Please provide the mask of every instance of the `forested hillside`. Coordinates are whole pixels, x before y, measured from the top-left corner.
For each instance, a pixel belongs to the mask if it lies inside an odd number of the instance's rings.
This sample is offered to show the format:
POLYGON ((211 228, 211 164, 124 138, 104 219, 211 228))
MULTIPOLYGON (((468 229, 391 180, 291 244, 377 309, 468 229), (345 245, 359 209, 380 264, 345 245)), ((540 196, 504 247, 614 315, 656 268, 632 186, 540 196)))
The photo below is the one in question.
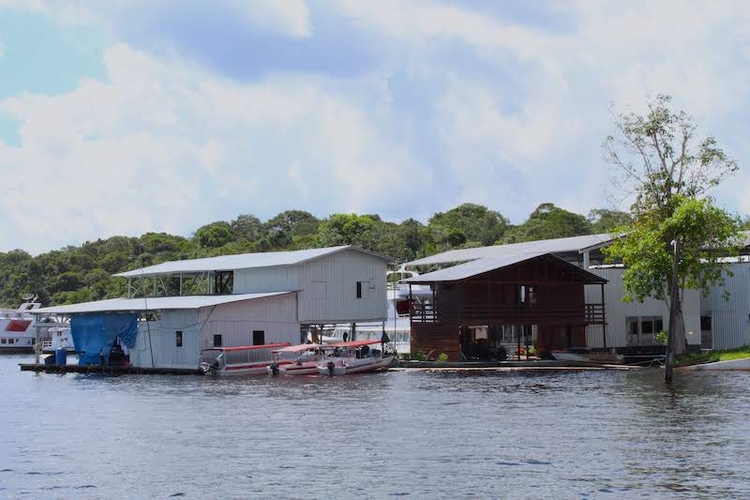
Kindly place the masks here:
POLYGON ((231 221, 219 221, 199 227, 190 238, 162 233, 147 233, 139 237, 116 236, 33 256, 22 250, 0 253, 0 303, 5 307, 17 307, 25 293, 36 293, 45 305, 71 303, 123 296, 126 292, 124 279, 110 277, 115 273, 167 261, 230 254, 266 251, 290 250, 351 244, 389 256, 399 263, 450 249, 608 232, 615 226, 628 222, 629 214, 603 209, 593 210, 586 216, 567 211, 549 203, 544 203, 535 209, 523 224, 513 226, 503 215, 477 204, 464 204, 446 212, 433 214, 426 225, 412 219, 397 223, 384 221, 376 214, 336 214, 324 219, 318 219, 308 212, 297 210, 285 211, 264 222, 252 215, 241 215, 231 221))

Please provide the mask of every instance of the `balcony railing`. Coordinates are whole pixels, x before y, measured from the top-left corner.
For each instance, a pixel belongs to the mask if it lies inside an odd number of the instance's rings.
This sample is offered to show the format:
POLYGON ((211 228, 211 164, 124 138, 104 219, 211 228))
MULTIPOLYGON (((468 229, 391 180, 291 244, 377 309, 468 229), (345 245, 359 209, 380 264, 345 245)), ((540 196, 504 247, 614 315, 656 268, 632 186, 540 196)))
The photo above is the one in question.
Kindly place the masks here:
POLYGON ((448 306, 431 303, 424 303, 414 302, 411 306, 411 320, 415 322, 438 322, 455 323, 474 322, 485 323, 493 321, 504 321, 515 323, 529 321, 550 323, 563 322, 570 322, 579 323, 582 319, 586 325, 593 324, 605 324, 604 304, 586 304, 581 318, 581 309, 568 307, 543 308, 538 306, 483 304, 468 304, 460 306, 448 306))

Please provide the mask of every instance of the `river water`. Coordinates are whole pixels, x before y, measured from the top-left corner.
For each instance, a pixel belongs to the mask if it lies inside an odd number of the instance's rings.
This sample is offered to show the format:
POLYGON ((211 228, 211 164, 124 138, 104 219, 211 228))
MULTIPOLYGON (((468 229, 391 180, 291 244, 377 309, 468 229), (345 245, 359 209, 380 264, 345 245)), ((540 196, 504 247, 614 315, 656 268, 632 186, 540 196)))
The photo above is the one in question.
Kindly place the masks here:
POLYGON ((127 376, 57 375, 20 372, 17 363, 30 361, 29 356, 0 356, 0 498, 401 498, 750 498, 750 390, 750 373, 681 373, 672 389, 665 386, 658 370, 525 373, 489 373, 398 371, 337 378, 252 378, 225 380, 187 376, 127 376))

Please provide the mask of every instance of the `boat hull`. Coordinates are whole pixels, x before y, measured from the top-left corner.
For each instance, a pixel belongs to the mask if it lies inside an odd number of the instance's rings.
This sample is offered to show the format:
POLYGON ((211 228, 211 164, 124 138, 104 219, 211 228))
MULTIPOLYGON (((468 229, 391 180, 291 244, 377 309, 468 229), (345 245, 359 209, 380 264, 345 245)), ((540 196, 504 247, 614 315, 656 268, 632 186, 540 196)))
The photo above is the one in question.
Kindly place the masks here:
MULTIPOLYGON (((227 366, 217 370, 212 367, 203 368, 206 374, 221 377, 248 376, 266 375, 269 366, 269 362, 262 362, 260 363, 254 363, 250 365, 227 366)), ((282 366, 291 362, 287 362, 279 364, 282 366)))
POLYGON ((386 357, 367 359, 337 359, 317 364, 317 371, 319 375, 328 376, 336 376, 377 371, 388 367, 393 362, 394 356, 384 356, 386 357))
POLYGON ((292 376, 297 375, 304 375, 317 374, 317 362, 309 362, 301 364, 292 363, 279 366, 279 374, 282 375, 292 376))

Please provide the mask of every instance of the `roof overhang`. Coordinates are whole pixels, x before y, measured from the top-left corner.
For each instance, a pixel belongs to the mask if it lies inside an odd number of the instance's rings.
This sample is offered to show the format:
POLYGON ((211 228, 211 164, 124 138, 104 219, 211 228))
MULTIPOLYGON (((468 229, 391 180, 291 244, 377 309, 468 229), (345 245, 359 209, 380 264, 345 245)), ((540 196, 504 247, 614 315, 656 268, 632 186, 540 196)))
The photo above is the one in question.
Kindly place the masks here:
POLYGON ((532 254, 509 255, 494 257, 487 257, 455 266, 450 267, 404 280, 407 284, 429 284, 443 282, 453 282, 460 281, 494 271, 520 264, 524 262, 542 258, 554 259, 562 266, 567 267, 580 276, 585 284, 591 284, 608 283, 606 279, 568 262, 552 253, 538 253, 532 254))
POLYGON ((294 293, 294 291, 286 291, 282 292, 241 294, 233 295, 209 295, 168 297, 122 298, 42 308, 32 311, 32 314, 52 314, 65 315, 95 313, 142 312, 162 310, 191 310, 231 303, 277 297, 294 293))
POLYGON ((346 251, 354 251, 368 255, 388 263, 392 262, 391 258, 353 246, 347 245, 344 246, 302 250, 295 251, 267 252, 228 255, 213 257, 176 261, 172 261, 114 274, 115 277, 139 278, 161 275, 199 274, 210 272, 223 272, 243 269, 294 266, 346 251))

